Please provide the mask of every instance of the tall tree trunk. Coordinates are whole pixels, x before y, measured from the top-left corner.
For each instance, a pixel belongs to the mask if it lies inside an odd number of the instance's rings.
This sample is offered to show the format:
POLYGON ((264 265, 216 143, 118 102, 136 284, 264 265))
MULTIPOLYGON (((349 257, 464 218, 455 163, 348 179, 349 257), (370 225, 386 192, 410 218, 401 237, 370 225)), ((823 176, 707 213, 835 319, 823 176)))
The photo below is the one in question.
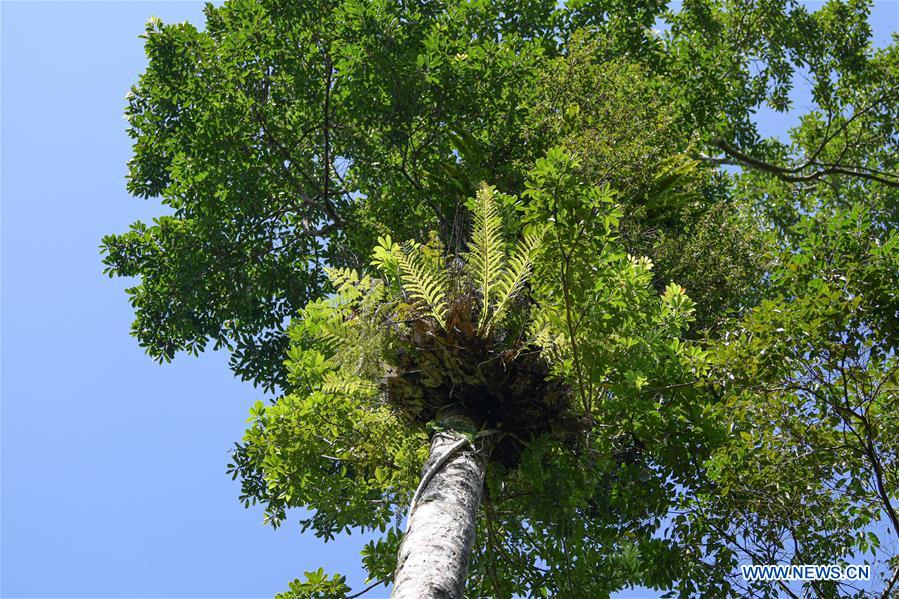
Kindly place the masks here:
POLYGON ((411 505, 406 532, 398 554, 398 562, 391 598, 396 599, 462 599, 470 554, 474 543, 477 516, 481 499, 486 466, 486 451, 477 451, 460 430, 472 431, 471 422, 454 421, 462 427, 451 425, 433 437, 429 457, 423 469, 422 482, 411 505))

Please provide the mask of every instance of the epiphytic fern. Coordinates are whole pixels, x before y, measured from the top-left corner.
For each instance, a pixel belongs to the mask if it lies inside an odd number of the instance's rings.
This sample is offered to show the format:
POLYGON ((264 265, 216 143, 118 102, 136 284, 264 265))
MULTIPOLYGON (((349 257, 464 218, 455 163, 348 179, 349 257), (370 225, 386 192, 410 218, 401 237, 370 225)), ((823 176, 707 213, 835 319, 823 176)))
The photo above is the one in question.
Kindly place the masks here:
POLYGON ((697 169, 698 161, 682 155, 678 155, 667 159, 662 162, 650 185, 645 191, 644 201, 645 205, 647 222, 655 223, 668 218, 677 213, 682 208, 692 203, 701 201, 702 197, 699 191, 699 183, 702 179, 701 172, 697 169))
POLYGON ((448 280, 442 268, 435 268, 422 258, 422 245, 407 241, 402 247, 387 236, 378 239, 378 245, 374 248, 372 264, 388 277, 398 279, 400 289, 424 316, 433 319, 440 328, 445 328, 449 302, 448 280))
POLYGON ((534 254, 542 239, 542 229, 533 228, 526 231, 509 257, 504 262, 494 287, 496 292, 496 300, 490 307, 486 304, 479 323, 479 329, 485 333, 490 331, 491 327, 500 322, 506 314, 513 300, 521 290, 531 271, 534 254))
POLYGON ((476 290, 480 300, 480 310, 473 320, 478 336, 488 336, 497 325, 502 322, 530 273, 534 255, 542 239, 542 228, 531 226, 510 253, 502 234, 503 222, 495 189, 482 183, 475 197, 467 204, 473 215, 473 226, 463 271, 467 279, 467 285, 450 284, 450 273, 445 261, 433 260, 433 254, 443 252, 442 246, 435 248, 436 239, 424 246, 408 242, 401 246, 388 237, 380 238, 372 262, 384 275, 399 279, 401 289, 421 315, 432 319, 445 331, 454 299, 450 297, 450 290, 468 287, 476 290))
POLYGON ((365 396, 370 397, 375 396, 378 392, 378 385, 370 380, 353 374, 340 371, 328 371, 323 377, 321 387, 322 392, 328 394, 338 394, 346 396, 365 396))
POLYGON ((505 249, 502 234, 502 218, 496 203, 494 189, 483 182, 473 202, 468 204, 473 213, 473 226, 467 261, 469 275, 481 293, 482 309, 478 324, 479 331, 483 331, 489 318, 488 314, 492 297, 498 292, 497 285, 504 271, 505 249))
POLYGON ((513 433, 497 445, 502 465, 514 468, 525 445, 519 440, 550 431, 568 404, 570 394, 565 383, 555 378, 539 339, 553 352, 565 351, 549 326, 531 330, 530 321, 544 312, 522 297, 544 229, 530 224, 517 243, 507 242, 504 232, 512 219, 504 210, 512 199, 483 184, 468 205, 472 213, 473 229, 464 254, 449 253, 435 232, 427 243, 397 243, 387 236, 379 238, 370 262, 382 276, 375 278, 344 269, 327 269, 334 291, 329 297, 309 304, 292 330, 291 364, 294 384, 368 410, 380 410, 420 424, 431 422, 446 410, 463 410, 476 422, 513 433))
POLYGON ((332 268, 326 267, 324 271, 335 291, 335 296, 339 303, 343 304, 348 303, 358 298, 361 292, 359 288, 360 277, 356 270, 348 268, 332 268))
POLYGON ((446 324, 449 306, 449 299, 448 284, 446 274, 442 269, 428 269, 419 253, 421 245, 409 243, 405 249, 399 252, 396 256, 404 289, 411 299, 422 307, 426 316, 433 318, 440 327, 444 328, 446 324))

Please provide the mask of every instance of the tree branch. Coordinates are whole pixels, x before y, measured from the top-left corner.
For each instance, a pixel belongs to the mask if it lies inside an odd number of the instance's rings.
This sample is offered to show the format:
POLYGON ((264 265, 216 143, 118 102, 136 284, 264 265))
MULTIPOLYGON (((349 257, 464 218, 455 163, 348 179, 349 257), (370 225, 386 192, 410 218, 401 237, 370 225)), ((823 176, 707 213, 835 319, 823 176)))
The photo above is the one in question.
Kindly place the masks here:
POLYGON ((899 579, 899 566, 898 564, 891 578, 888 582, 886 587, 881 595, 881 599, 889 599, 891 591, 899 579))
POLYGON ((804 183, 817 181, 829 175, 844 175, 874 181, 890 187, 899 188, 899 176, 889 173, 857 166, 849 166, 833 163, 823 163, 812 160, 806 162, 796 167, 784 167, 749 155, 723 140, 715 140, 712 145, 737 162, 705 156, 704 160, 717 164, 728 164, 738 166, 747 166, 773 175, 786 182, 804 183), (799 174, 809 168, 815 169, 805 174, 799 174))
POLYGON ((355 599, 359 597, 368 592, 376 587, 389 581, 393 577, 389 576, 376 581, 361 591, 352 595, 348 595, 346 599, 355 599))
POLYGON ((333 208, 330 203, 329 196, 330 171, 331 167, 330 160, 330 101, 333 70, 330 56, 326 51, 324 55, 326 74, 323 113, 323 149, 322 153, 323 161, 322 179, 323 197, 323 201, 326 209, 333 221, 333 208))

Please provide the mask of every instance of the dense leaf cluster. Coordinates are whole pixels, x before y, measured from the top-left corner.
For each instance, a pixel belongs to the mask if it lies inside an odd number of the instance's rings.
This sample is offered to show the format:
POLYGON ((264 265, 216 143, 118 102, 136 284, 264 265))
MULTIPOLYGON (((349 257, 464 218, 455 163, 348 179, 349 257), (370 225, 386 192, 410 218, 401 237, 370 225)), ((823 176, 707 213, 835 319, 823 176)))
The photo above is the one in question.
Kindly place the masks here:
MULTIPOLYGON (((482 429, 495 429, 498 438, 490 460, 487 504, 469 585, 474 595, 525 593, 545 588, 547 593, 606 593, 637 576, 648 584, 668 584, 686 559, 675 545, 652 537, 659 521, 693 478, 713 424, 687 382, 696 376, 700 347, 682 338, 694 308, 681 287, 671 284, 661 296, 652 287, 651 262, 626 255, 616 236, 619 214, 609 189, 586 186, 579 181, 577 159, 560 148, 541 160, 529 176, 527 197, 518 219, 531 224, 556 222, 545 234, 526 233, 515 250, 503 250, 500 215, 492 189, 483 187, 474 203, 474 232, 457 276, 438 243, 416 248, 382 239, 373 256, 383 278, 361 277, 353 271, 331 271, 337 294, 309 306, 290 331, 319 331, 293 348, 286 364, 300 384, 271 408, 259 407, 240 454, 253 460, 236 464, 247 496, 263 501, 279 521, 285 507, 302 506, 315 510, 309 524, 325 537, 348 526, 398 531, 399 521, 414 487, 417 459, 429 426, 446 410, 464 415, 482 429), (388 444, 374 455, 365 439, 390 432, 371 427, 373 419, 405 431, 403 445, 388 444), (561 563, 550 538, 567 545, 573 559, 561 563), (533 260, 534 275, 522 300, 508 297, 521 289, 533 260), (323 405, 321 415, 300 406, 313 401, 323 405), (612 567, 608 576, 595 576, 596 564, 612 567), (297 487, 299 481, 315 481, 311 487, 297 487), (327 424, 333 418, 348 431, 327 424), (534 563, 556 564, 545 571, 534 563), (574 303, 583 308, 572 316, 574 303)), ((389 552, 370 575, 375 580, 392 571, 389 552)), ((382 551, 395 549, 394 543, 384 542, 382 551)))
MULTIPOLYGON (((464 201, 484 179, 513 194, 523 191, 523 175, 548 148, 558 144, 559 121, 568 122, 570 143, 581 145, 597 184, 611 176, 622 188, 637 185, 672 148, 683 150, 694 140, 705 146, 721 140, 753 149, 759 147, 749 115, 765 101, 782 108, 795 63, 807 65, 824 90, 836 72, 868 81, 894 63, 887 54, 870 63, 862 45, 868 31, 865 5, 835 6, 819 13, 774 0, 759 4, 694 2, 675 14, 657 0, 636 3, 574 2, 437 2, 235 0, 207 9, 206 28, 149 21, 145 36, 149 66, 130 93, 126 113, 135 148, 128 175, 128 190, 141 197, 160 197, 172 212, 150 224, 136 223, 130 232, 103 239, 109 274, 141 278, 129 293, 137 315, 132 331, 153 357, 169 360, 179 351, 195 353, 209 346, 231 348, 235 372, 270 389, 286 381, 280 358, 287 346, 283 323, 327 285, 321 266, 361 266, 379 234, 421 238, 434 226, 448 243, 464 201), (577 52, 586 32, 599 42, 593 52, 577 52), (660 20, 670 27, 664 36, 656 30, 660 20)), ((865 97, 844 96, 836 110, 851 111, 858 101, 886 102, 884 85, 877 79, 857 88, 865 97)), ((890 140, 890 119, 878 126, 878 141, 890 140)), ((832 147, 850 132, 824 135, 832 147)), ((871 119, 883 118, 880 111, 868 110, 871 119)), ((855 140, 857 150, 871 145, 855 140)))

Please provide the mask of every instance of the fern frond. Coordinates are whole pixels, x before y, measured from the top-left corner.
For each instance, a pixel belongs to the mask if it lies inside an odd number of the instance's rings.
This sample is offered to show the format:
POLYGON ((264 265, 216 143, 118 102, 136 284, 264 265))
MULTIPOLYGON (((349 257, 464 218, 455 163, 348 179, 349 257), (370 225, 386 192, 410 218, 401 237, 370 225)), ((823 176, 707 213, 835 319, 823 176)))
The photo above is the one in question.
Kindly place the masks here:
POLYGON ((337 317, 320 323, 317 336, 320 341, 324 342, 329 349, 336 350, 354 340, 348 322, 340 315, 337 317))
POLYGON ((337 289, 349 285, 353 285, 359 281, 359 275, 354 269, 348 268, 339 268, 325 267, 324 270, 330 281, 337 289))
POLYGON ((699 162, 682 155, 678 155, 664 161, 660 164, 658 172, 654 175, 651 187, 647 190, 645 201, 648 212, 647 217, 653 221, 682 207, 702 198, 696 188, 701 179, 701 174, 698 168, 699 162))
POLYGON ((326 275, 333 286, 338 304, 343 305, 354 301, 361 297, 360 280, 358 272, 353 269, 347 268, 334 268, 326 267, 324 270, 326 275))
POLYGON ((536 311, 531 314, 526 333, 527 340, 524 346, 533 346, 540 347, 542 352, 551 362, 559 364, 563 363, 570 358, 570 346, 567 336, 561 332, 560 328, 552 324, 552 319, 546 311, 536 311))
POLYGON ((505 251, 502 235, 502 218, 497 206, 494 194, 494 189, 483 182, 478 190, 472 209, 473 215, 473 224, 472 235, 467 262, 471 277, 481 294, 483 308, 479 317, 478 329, 482 329, 487 319, 492 296, 496 293, 496 286, 502 271, 502 267, 505 257, 505 251))
POLYGON ((377 394, 379 390, 377 385, 371 381, 365 379, 358 376, 347 376, 332 372, 327 372, 323 378, 321 389, 323 393, 350 397, 355 396, 372 396, 377 394))
POLYGON ((487 333, 492 326, 502 321, 511 303, 520 291, 530 274, 535 253, 541 242, 543 235, 543 228, 536 228, 525 232, 522 238, 518 243, 502 269, 495 286, 496 292, 496 302, 491 314, 482 320, 482 332, 487 333))
POLYGON ((441 328, 445 328, 449 306, 449 293, 446 275, 442 270, 432 270, 425 266, 418 252, 420 248, 416 246, 409 252, 400 252, 397 256, 403 287, 413 301, 417 302, 424 308, 426 315, 432 317, 441 328))

